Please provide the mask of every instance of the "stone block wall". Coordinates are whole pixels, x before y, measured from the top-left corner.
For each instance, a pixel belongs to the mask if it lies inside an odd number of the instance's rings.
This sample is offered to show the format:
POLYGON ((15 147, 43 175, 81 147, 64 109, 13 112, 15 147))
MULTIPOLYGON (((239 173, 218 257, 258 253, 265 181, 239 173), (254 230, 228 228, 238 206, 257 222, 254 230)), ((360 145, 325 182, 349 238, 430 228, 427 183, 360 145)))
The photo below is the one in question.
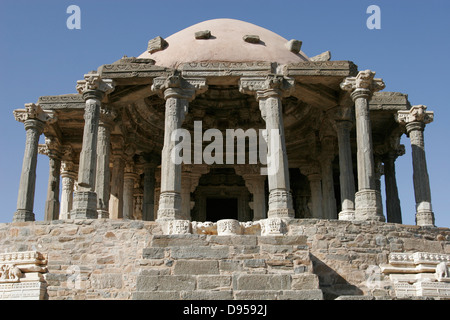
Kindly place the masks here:
POLYGON ((388 298, 394 298, 393 287, 378 270, 379 266, 388 262, 389 254, 395 252, 415 252, 450 253, 450 230, 446 228, 429 228, 388 223, 306 219, 294 220, 288 224, 288 235, 263 237, 258 235, 232 236, 202 235, 163 235, 157 223, 152 222, 99 219, 101 220, 74 220, 43 222, 31 222, 0 224, 0 252, 38 251, 46 255, 48 271, 45 275, 48 299, 322 299, 334 299, 340 296, 361 295, 388 298))

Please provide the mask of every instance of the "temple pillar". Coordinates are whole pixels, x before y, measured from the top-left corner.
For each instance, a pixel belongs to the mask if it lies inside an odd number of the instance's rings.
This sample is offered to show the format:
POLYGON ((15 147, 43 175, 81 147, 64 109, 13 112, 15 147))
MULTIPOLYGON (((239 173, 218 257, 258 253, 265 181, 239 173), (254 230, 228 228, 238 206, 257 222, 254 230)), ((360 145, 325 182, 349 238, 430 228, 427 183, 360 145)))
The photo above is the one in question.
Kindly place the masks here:
POLYGON ((323 207, 322 178, 319 165, 314 164, 312 165, 303 165, 300 169, 301 173, 306 176, 308 180, 310 185, 311 197, 311 206, 312 218, 323 219, 324 217, 323 207))
POLYGON ((19 109, 14 111, 14 115, 16 120, 23 123, 26 131, 26 139, 24 155, 18 193, 17 204, 17 209, 13 217, 13 222, 28 221, 35 221, 35 215, 33 211, 35 190, 38 149, 39 138, 43 131, 45 124, 51 117, 49 113, 43 111, 40 106, 33 104, 26 104, 24 109, 19 109))
POLYGON ((101 107, 100 112, 98 131, 97 154, 97 165, 95 190, 97 194, 97 206, 98 218, 109 218, 110 183, 111 178, 110 169, 111 138, 111 128, 112 128, 115 115, 108 107, 101 107))
POLYGON ((74 171, 74 166, 73 162, 69 161, 62 161, 61 168, 61 176, 62 184, 61 201, 59 219, 70 219, 70 211, 72 210, 73 202, 74 183, 76 178, 76 174, 74 171))
POLYGON ((269 193, 267 218, 294 218, 295 215, 292 202, 292 197, 290 187, 288 162, 286 150, 281 99, 283 95, 288 93, 293 86, 293 80, 277 75, 271 75, 264 78, 240 78, 240 91, 244 93, 256 93, 256 97, 258 101, 262 117, 266 124, 267 146, 268 146, 267 159, 267 169, 269 193))
POLYGON ((166 102, 165 107, 164 138, 164 144, 161 157, 161 181, 159 206, 157 216, 157 220, 187 220, 182 211, 181 186, 181 163, 176 163, 172 157, 172 153, 175 148, 176 142, 172 135, 176 133, 176 130, 180 129, 188 109, 189 101, 193 99, 197 89, 206 89, 206 80, 196 79, 192 82, 178 75, 174 74, 166 78, 155 78, 151 89, 158 92, 164 97, 166 102))
POLYGON ((112 80, 106 79, 102 80, 99 74, 91 73, 85 75, 84 80, 77 81, 77 91, 82 94, 86 104, 84 116, 85 121, 83 135, 82 148, 80 156, 78 178, 78 189, 74 196, 73 209, 70 216, 75 219, 95 219, 98 217, 97 208, 97 194, 95 191, 95 185, 97 166, 97 150, 98 132, 101 101, 105 95, 114 89, 114 85, 112 80))
POLYGON ((237 174, 242 176, 249 191, 253 196, 253 221, 256 221, 267 218, 267 212, 265 188, 266 175, 261 175, 259 166, 249 165, 244 166, 236 166, 235 170, 237 174))
POLYGON ((372 135, 369 107, 369 102, 373 93, 386 87, 381 79, 374 79, 375 73, 369 70, 364 71, 360 71, 356 77, 348 77, 341 84, 341 88, 351 92, 351 97, 355 104, 356 131, 357 145, 358 190, 355 194, 355 220, 364 220, 385 221, 381 199, 381 193, 376 190, 372 135))
POLYGON ((321 143, 322 147, 322 152, 320 156, 320 161, 322 184, 323 208, 323 218, 328 219, 337 219, 337 212, 335 195, 334 186, 333 171, 332 162, 335 156, 334 153, 334 139, 330 137, 323 138, 321 143))
POLYGON ((350 131, 353 125, 351 121, 346 120, 342 121, 338 120, 336 124, 338 141, 339 155, 340 183, 341 209, 338 216, 340 220, 355 220, 355 186, 352 161, 350 137, 350 131))
POLYGON ((61 156, 60 148, 60 144, 53 138, 45 137, 46 144, 42 146, 40 153, 47 155, 49 159, 49 176, 47 193, 47 197, 45 205, 44 221, 58 220, 60 212, 60 203, 59 199, 60 189, 61 156))
POLYGON ((383 158, 384 165, 384 169, 386 201, 386 212, 387 222, 396 223, 402 223, 401 209, 400 202, 397 185, 395 169, 395 161, 398 156, 404 153, 404 148, 396 150, 390 150, 383 158))
POLYGON ((133 219, 134 213, 134 186, 138 175, 134 171, 134 165, 131 163, 127 163, 125 167, 124 179, 123 188, 123 219, 133 219))
POLYGON ((434 113, 426 110, 426 106, 420 105, 412 107, 410 110, 398 111, 398 121, 406 126, 406 131, 411 143, 412 151, 413 175, 414 190, 416 205, 416 224, 419 226, 434 226, 435 224, 434 214, 432 210, 431 199, 431 193, 428 173, 426 160, 424 140, 424 133, 425 125, 433 121, 434 113))
POLYGON ((144 187, 143 196, 143 221, 155 221, 154 210, 154 205, 155 183, 155 170, 156 164, 148 163, 148 162, 144 164, 144 184, 143 189, 144 187))

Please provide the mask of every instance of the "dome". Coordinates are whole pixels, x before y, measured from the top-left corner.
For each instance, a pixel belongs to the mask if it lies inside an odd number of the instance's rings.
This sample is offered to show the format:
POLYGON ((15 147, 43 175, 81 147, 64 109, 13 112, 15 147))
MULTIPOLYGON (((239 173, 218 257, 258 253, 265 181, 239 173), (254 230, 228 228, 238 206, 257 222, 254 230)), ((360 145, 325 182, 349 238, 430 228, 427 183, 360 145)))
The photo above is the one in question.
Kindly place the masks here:
POLYGON ((308 61, 309 59, 303 52, 295 53, 290 50, 287 45, 288 40, 271 31, 247 22, 231 19, 215 19, 199 23, 182 30, 172 35, 164 40, 169 44, 162 50, 151 53, 147 51, 140 55, 139 58, 149 58, 155 60, 155 65, 171 68, 175 68, 184 63, 193 62, 211 62, 215 61, 228 62, 254 62, 258 61, 277 62, 281 64, 294 63, 308 61), (196 39, 195 33, 201 31, 210 30, 211 36, 209 39, 196 39), (243 38, 247 35, 255 35, 259 37, 260 41, 256 43, 246 42, 243 38))

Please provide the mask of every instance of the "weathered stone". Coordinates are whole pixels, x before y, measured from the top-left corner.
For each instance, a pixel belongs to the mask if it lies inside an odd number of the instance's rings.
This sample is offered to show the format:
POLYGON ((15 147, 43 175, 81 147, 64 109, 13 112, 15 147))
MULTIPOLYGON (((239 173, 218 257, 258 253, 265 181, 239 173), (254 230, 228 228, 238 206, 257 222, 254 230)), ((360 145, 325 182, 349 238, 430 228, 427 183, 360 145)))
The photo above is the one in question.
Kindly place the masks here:
POLYGON ((173 271, 175 275, 180 275, 185 274, 189 275, 210 274, 218 274, 219 272, 218 261, 214 260, 210 261, 206 260, 177 260, 174 267, 173 271))
POLYGON ((208 30, 205 30, 201 31, 195 32, 195 38, 198 39, 207 39, 211 38, 211 32, 208 30))
POLYGON ((245 42, 252 43, 256 44, 260 42, 260 39, 258 35, 246 35, 242 37, 245 42))

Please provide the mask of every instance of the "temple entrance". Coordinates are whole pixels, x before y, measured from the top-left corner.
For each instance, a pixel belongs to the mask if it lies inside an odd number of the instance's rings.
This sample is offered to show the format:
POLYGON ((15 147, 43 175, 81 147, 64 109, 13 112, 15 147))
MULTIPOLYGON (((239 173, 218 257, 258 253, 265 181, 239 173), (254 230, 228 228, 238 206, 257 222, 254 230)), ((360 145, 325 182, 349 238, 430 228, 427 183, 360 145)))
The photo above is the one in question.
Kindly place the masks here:
POLYGON ((210 198, 212 197, 206 199, 206 221, 210 221, 215 222, 222 219, 234 219, 238 220, 238 198, 210 198))
POLYGON ((253 217, 253 212, 250 207, 251 195, 246 186, 243 178, 235 173, 234 169, 230 167, 220 168, 211 168, 209 173, 202 175, 193 195, 195 205, 191 211, 191 217, 193 221, 208 221, 215 222, 222 219, 235 219, 241 221, 251 221, 253 217))

